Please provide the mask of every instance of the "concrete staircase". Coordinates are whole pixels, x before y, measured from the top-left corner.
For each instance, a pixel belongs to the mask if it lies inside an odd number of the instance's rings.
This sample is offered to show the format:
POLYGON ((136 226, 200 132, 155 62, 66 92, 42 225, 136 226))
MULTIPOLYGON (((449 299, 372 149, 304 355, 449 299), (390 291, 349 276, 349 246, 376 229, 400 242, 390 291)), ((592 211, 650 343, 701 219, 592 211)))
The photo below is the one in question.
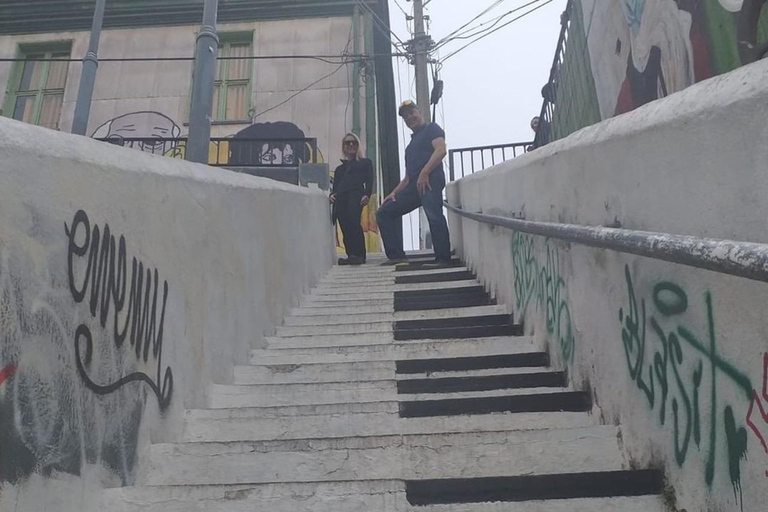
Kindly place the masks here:
POLYGON ((566 374, 549 369, 549 354, 537 350, 502 306, 497 305, 466 268, 428 269, 415 257, 410 265, 391 269, 370 264, 363 267, 335 267, 281 326, 264 350, 254 350, 249 364, 236 367, 234 384, 213 386, 209 409, 188 411, 184 442, 152 446, 148 471, 141 475, 138 487, 106 491, 102 510, 118 512, 405 512, 534 512, 662 512, 662 474, 652 470, 631 470, 621 453, 619 427, 598 425, 593 416, 590 393, 569 388, 566 374))

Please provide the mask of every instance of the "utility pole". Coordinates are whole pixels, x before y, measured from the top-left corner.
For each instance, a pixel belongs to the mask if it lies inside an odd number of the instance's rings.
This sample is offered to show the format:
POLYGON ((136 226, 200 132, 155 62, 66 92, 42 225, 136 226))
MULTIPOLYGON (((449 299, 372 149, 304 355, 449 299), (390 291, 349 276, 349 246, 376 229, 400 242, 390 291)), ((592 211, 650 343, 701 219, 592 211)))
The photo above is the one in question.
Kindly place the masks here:
POLYGON ((89 46, 87 53, 83 60, 81 75, 73 122, 72 131, 73 134, 86 135, 98 66, 98 51, 104 16, 106 0, 97 0, 96 2, 90 37, 89 46))
MULTIPOLYGON (((431 45, 431 38, 426 34, 424 20, 424 9, 423 0, 413 0, 414 8, 414 37, 411 44, 414 55, 413 61, 415 68, 417 102, 426 123, 431 122, 428 59, 428 52, 431 45)), ((427 241, 428 223, 423 208, 419 208, 419 239, 420 249, 432 249, 432 244, 427 241)))
POLYGON ((197 37, 194 67, 190 114, 190 126, 186 150, 186 160, 199 163, 207 164, 208 160, 211 130, 211 117, 212 113, 216 66, 218 55, 219 38, 216 30, 218 7, 218 0, 205 0, 203 20, 201 29, 197 37))
POLYGON ((431 38, 426 34, 424 22, 424 15, 423 0, 413 0, 414 6, 414 37, 413 42, 415 74, 416 82, 417 103, 421 110, 424 117, 425 122, 431 122, 430 109, 429 73, 428 68, 428 53, 431 43, 431 38))

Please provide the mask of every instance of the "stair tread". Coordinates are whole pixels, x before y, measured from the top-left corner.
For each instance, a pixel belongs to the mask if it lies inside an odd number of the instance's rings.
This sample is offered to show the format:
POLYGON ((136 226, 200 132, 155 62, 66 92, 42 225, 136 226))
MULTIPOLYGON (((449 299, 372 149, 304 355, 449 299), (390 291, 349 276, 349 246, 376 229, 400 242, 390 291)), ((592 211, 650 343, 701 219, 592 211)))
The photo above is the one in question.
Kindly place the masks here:
POLYGON ((492 503, 435 505, 416 507, 407 504, 404 482, 391 480, 373 480, 364 482, 344 482, 202 486, 162 486, 147 488, 131 487, 105 490, 102 509, 112 512, 359 512, 363 510, 370 512, 665 512, 662 501, 658 496, 553 500, 515 503, 513 508, 507 503, 492 503))
POLYGON ((189 484, 309 482, 336 480, 480 478, 534 474, 542 475, 583 471, 620 471, 625 465, 620 452, 616 427, 601 426, 543 431, 521 431, 338 438, 334 439, 262 441, 251 442, 158 444, 151 447, 149 470, 143 483, 154 485, 189 484))

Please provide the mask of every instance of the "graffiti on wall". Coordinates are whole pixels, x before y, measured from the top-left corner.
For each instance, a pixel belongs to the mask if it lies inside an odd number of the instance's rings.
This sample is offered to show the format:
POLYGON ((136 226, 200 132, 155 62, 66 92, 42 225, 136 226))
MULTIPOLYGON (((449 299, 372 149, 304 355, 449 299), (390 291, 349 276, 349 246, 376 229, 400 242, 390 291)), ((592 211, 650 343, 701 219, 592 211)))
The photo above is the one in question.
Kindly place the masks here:
POLYGON ((741 466, 747 454, 747 430, 741 422, 739 410, 745 409, 752 399, 753 389, 749 377, 719 353, 714 312, 711 293, 706 292, 701 303, 694 302, 680 285, 670 281, 660 281, 653 286, 650 301, 638 297, 630 270, 626 265, 625 272, 628 302, 618 310, 622 341, 630 377, 652 411, 656 411, 661 426, 670 425, 676 463, 681 467, 685 465, 692 447, 702 453, 706 461, 703 471, 706 484, 711 487, 717 474, 726 474, 736 493, 741 491, 741 466), (689 323, 695 309, 706 318, 706 325, 696 326, 689 323))
POLYGON ((556 341, 564 361, 568 363, 573 361, 575 350, 575 341, 565 281, 560 272, 560 254, 554 242, 548 239, 540 250, 536 246, 536 237, 515 232, 511 241, 516 306, 521 318, 525 318, 530 306, 534 306, 545 315, 547 331, 556 341), (545 255, 546 260, 539 261, 539 254, 545 255))
POLYGON ((87 302, 91 316, 98 321, 102 329, 111 329, 113 343, 118 350, 128 340, 138 361, 148 364, 151 358, 157 374, 153 377, 141 372, 134 372, 106 384, 97 384, 90 374, 94 353, 93 335, 87 324, 81 324, 76 328, 74 345, 75 361, 78 372, 85 386, 98 395, 110 394, 133 382, 144 382, 157 397, 161 411, 170 405, 173 389, 173 376, 170 368, 163 368, 162 362, 165 315, 169 288, 166 280, 162 285, 162 302, 158 309, 158 296, 160 281, 157 268, 153 270, 133 256, 130 275, 127 270, 126 241, 124 236, 116 237, 106 223, 101 231, 97 225, 92 227, 87 213, 80 209, 75 215, 70 226, 65 224, 65 230, 68 240, 68 253, 67 262, 69 286, 72 297, 77 304, 82 303, 88 298, 87 302), (78 272, 78 261, 84 261, 88 263, 78 272))
MULTIPOLYGON (((754 436, 759 442, 765 454, 768 456, 768 353, 764 353, 763 368, 762 389, 755 389, 752 394, 752 400, 747 415, 746 421, 754 436)), ((768 468, 764 473, 768 478, 768 468)))
MULTIPOLYGON (((293 123, 280 121, 253 124, 228 137, 223 141, 212 141, 209 150, 209 164, 241 166, 245 165, 262 166, 297 166, 302 163, 323 163, 322 152, 302 139, 306 139, 305 132, 293 123)), ((91 137, 107 141, 113 144, 140 150, 140 151, 173 158, 184 159, 186 155, 186 139, 181 136, 181 128, 173 119, 159 112, 139 111, 121 115, 109 120, 94 131, 91 137)))
POLYGON ((125 238, 112 235, 106 223, 102 229, 91 226, 84 212, 80 212, 65 226, 30 209, 13 217, 21 233, 11 245, 0 239, 0 483, 20 484, 34 474, 49 478, 58 474, 81 475, 84 467, 104 467, 100 477, 104 486, 132 485, 137 454, 139 430, 150 392, 155 393, 161 409, 168 406, 173 390, 171 369, 161 366, 167 285, 158 279, 158 275, 135 258, 129 262, 125 238), (149 377, 162 368, 162 377, 149 377))
POLYGON ((181 134, 181 129, 177 123, 162 113, 149 111, 139 111, 125 114, 111 119, 95 130, 91 137, 101 139, 106 139, 117 145, 126 145, 126 139, 139 139, 130 143, 130 147, 146 152, 154 154, 174 156, 181 158, 181 152, 177 150, 179 143, 178 139, 181 134))
MULTIPOLYGON (((589 28, 587 36, 590 57, 602 119, 623 113, 683 89, 698 82, 741 66, 737 43, 736 29, 744 0, 625 0, 604 3, 593 0, 580 0, 583 7, 584 24, 589 28)), ((768 32, 768 17, 761 21, 760 30, 768 32)))

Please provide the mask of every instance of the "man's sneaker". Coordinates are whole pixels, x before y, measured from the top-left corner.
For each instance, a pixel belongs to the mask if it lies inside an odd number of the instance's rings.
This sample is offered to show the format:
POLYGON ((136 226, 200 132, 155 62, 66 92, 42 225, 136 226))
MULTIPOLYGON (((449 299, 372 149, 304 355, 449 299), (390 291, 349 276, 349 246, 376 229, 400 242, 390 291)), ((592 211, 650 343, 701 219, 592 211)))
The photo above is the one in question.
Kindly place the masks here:
POLYGON ((385 267, 390 266, 405 265, 409 262, 405 259, 390 259, 380 265, 385 267))
POLYGON ((356 266, 361 265, 365 263, 365 259, 355 256, 350 256, 347 260, 347 265, 351 265, 356 266))

